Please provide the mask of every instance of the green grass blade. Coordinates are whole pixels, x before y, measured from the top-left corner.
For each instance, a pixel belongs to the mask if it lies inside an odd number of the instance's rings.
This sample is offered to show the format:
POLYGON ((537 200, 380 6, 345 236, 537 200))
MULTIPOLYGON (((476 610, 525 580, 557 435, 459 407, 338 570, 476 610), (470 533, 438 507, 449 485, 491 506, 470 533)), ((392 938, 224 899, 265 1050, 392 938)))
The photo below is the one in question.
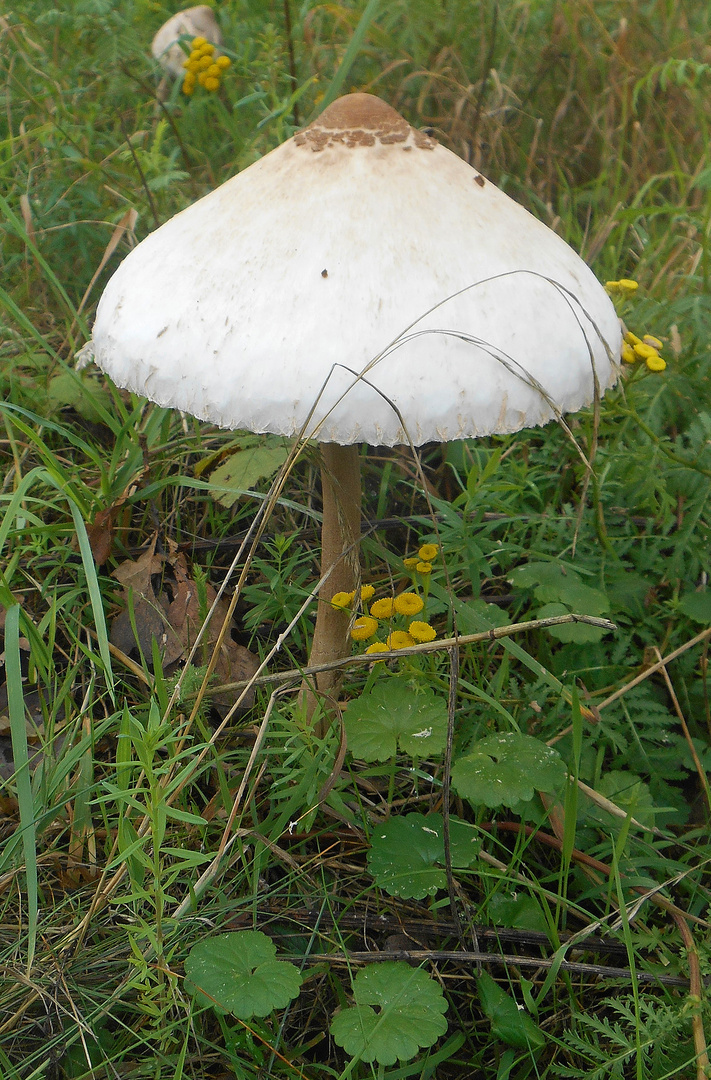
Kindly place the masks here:
POLYGON ((319 112, 323 111, 340 93, 347 77, 362 47, 371 23, 376 16, 381 5, 381 0, 369 0, 353 35, 339 67, 319 105, 319 112))
POLYGON ((5 660, 7 681, 8 705, 17 792, 25 867, 26 887, 25 901, 28 927, 27 970, 29 975, 33 963, 37 937, 38 903, 35 814, 31 785, 20 657, 20 604, 15 604, 7 612, 5 626, 5 660))

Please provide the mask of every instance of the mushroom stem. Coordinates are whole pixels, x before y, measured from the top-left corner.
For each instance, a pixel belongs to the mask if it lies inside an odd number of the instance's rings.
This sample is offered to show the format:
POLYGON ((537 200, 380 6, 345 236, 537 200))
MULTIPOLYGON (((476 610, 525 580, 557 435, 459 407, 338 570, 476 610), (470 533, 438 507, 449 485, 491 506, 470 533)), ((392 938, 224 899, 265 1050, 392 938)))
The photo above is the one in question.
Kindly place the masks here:
MULTIPOLYGON (((310 666, 345 658, 350 652, 348 620, 344 611, 332 607, 330 600, 336 593, 354 591, 358 577, 358 548, 361 524, 361 481, 359 448, 355 445, 343 446, 333 443, 325 443, 320 446, 322 461, 322 487, 323 509, 321 575, 334 568, 319 592, 316 622, 309 661, 310 666)), ((337 695, 342 676, 338 669, 319 673, 316 678, 318 693, 332 699, 337 695)), ((307 697, 307 714, 312 715, 316 699, 308 692, 307 697)))

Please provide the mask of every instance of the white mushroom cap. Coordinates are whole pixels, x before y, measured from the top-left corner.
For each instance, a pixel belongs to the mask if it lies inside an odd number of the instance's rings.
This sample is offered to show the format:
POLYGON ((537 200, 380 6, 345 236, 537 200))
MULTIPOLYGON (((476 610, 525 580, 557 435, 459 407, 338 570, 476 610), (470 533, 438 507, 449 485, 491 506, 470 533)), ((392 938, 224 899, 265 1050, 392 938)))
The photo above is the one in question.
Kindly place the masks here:
POLYGON ((206 5, 198 5, 177 13, 166 21, 153 38, 151 52, 153 56, 169 74, 176 78, 185 74, 183 64, 188 56, 179 43, 181 37, 195 38, 200 35, 217 47, 222 43, 222 36, 212 8, 206 5))
POLYGON ((293 435, 303 430, 322 441, 392 445, 501 433, 541 424, 593 401, 596 381, 602 391, 615 381, 622 336, 612 303, 588 267, 564 241, 450 151, 412 127, 394 110, 372 95, 354 94, 335 101, 312 125, 166 223, 131 252, 107 285, 99 305, 93 335, 94 359, 120 386, 226 427, 293 435))

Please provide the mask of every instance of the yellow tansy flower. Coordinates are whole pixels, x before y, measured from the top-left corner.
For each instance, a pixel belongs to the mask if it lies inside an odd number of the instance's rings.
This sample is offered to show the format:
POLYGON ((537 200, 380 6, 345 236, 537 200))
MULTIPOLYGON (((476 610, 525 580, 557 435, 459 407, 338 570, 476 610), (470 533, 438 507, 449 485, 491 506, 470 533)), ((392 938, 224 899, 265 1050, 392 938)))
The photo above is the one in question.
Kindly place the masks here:
POLYGON ((628 344, 634 347, 635 345, 640 343, 641 339, 632 332, 631 331, 627 331, 624 336, 624 341, 628 344))
POLYGON ((383 598, 373 602, 370 606, 370 610, 373 616, 380 619, 389 619, 393 614, 393 598, 383 598))
POLYGON ((420 574, 430 574, 432 571, 432 565, 430 562, 422 561, 418 561, 415 567, 416 571, 420 574))
POLYGON ((414 621, 409 624, 409 632, 416 642, 427 642, 436 639, 436 630, 429 623, 422 621, 414 621))
POLYGON ((644 359, 649 370, 659 373, 665 370, 667 365, 664 359, 655 351, 653 355, 648 356, 644 359))
POLYGON ((605 289, 610 293, 630 293, 634 292, 639 288, 638 283, 632 279, 622 279, 618 280, 605 282, 605 289))
POLYGON ((199 50, 203 45, 207 44, 207 39, 203 36, 196 36, 193 40, 192 38, 191 46, 193 50, 199 50))
POLYGON ((663 343, 657 338, 652 335, 647 334, 642 339, 643 343, 656 349, 657 351, 663 347, 663 343))
POLYGON ((414 557, 409 557, 403 560, 403 565, 408 569, 414 569, 420 560, 419 555, 414 557))
POLYGON ((396 612, 403 615, 410 616, 416 615, 424 609, 424 601, 416 593, 402 593, 394 599, 393 605, 396 612))
POLYGON ((346 609, 350 607, 354 598, 354 593, 342 591, 337 593, 331 598, 330 602, 333 607, 341 609, 346 609))
POLYGON ((219 89, 220 83, 220 79, 207 74, 203 84, 208 91, 213 92, 219 89))
POLYGON ((625 363, 632 364, 636 362, 638 358, 632 346, 626 343, 623 343, 621 353, 621 358, 625 363))
POLYGON ((374 642, 366 648, 365 653, 370 654, 389 651, 388 646, 383 642, 374 642))
POLYGON ((378 624, 377 619, 367 616, 362 616, 356 619, 351 630, 351 638, 355 641, 363 641, 368 639, 373 636, 377 632, 378 624))
POLYGON ((216 63, 220 68, 224 70, 231 66, 231 59, 226 56, 222 55, 216 58, 216 63))
POLYGON ((415 640, 408 632, 398 630, 393 632, 387 637, 386 642, 388 649, 395 650, 407 648, 416 644, 415 640))
POLYGON ((361 601, 369 601, 375 593, 375 588, 371 585, 363 585, 360 589, 360 597, 361 601))
POLYGON ((428 562, 432 562, 437 557, 438 551, 438 546, 434 544, 425 544, 420 547, 418 554, 421 561, 428 562))

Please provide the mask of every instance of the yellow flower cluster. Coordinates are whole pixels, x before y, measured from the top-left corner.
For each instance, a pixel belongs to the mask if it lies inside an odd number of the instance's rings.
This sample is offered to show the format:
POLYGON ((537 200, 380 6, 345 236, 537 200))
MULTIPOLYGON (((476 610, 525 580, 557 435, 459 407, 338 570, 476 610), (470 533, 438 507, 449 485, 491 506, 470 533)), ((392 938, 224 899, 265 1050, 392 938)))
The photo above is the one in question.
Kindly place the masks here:
POLYGON ((641 339, 629 331, 625 334, 622 349, 622 359, 625 363, 632 364, 642 359, 650 371, 660 373, 666 369, 666 362, 659 352, 662 347, 662 342, 652 335, 645 335, 641 339))
POLYGON ((183 64, 185 73, 181 91, 188 96, 193 95, 197 83, 210 92, 214 92, 219 89, 222 76, 224 72, 231 64, 230 58, 222 55, 215 57, 215 46, 203 37, 197 37, 192 40, 190 54, 183 64))
POLYGON ((332 606, 348 615, 359 608, 363 611, 352 623, 350 634, 353 641, 358 642, 368 641, 378 633, 380 619, 388 622, 386 641, 373 641, 365 650, 368 654, 408 648, 416 644, 434 640, 437 635, 435 628, 425 621, 413 618, 424 610, 432 564, 438 553, 438 547, 434 544, 424 544, 419 548, 417 557, 405 561, 405 566, 424 576, 423 589, 425 600, 417 593, 413 591, 374 600, 375 588, 371 585, 362 585, 359 590, 338 592, 329 600, 332 606), (399 618, 406 620, 407 630, 392 626, 392 620, 399 618))

